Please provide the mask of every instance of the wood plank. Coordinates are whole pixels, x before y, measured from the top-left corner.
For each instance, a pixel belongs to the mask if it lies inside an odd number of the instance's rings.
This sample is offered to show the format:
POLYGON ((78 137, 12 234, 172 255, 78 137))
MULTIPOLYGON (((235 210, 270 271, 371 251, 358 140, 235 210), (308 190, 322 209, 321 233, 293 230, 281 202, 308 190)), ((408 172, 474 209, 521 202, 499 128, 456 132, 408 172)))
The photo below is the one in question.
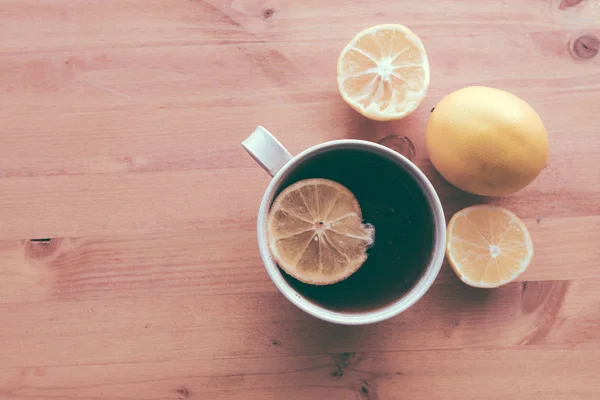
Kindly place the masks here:
MULTIPOLYGON (((80 300, 85 299, 109 299, 133 296, 149 292, 176 295, 188 289, 198 291, 204 295, 274 293, 275 290, 263 268, 257 249, 256 236, 252 220, 248 220, 245 227, 232 230, 224 226, 217 232, 211 231, 210 227, 199 227, 188 234, 169 234, 76 238, 55 238, 48 242, 34 242, 19 240, 0 242, 0 259, 5 260, 0 268, 4 278, 0 281, 1 303, 39 302, 54 299, 80 300)), ((525 219, 534 240, 535 255, 532 265, 518 281, 562 281, 600 279, 600 250, 594 241, 588 241, 589 237, 600 237, 600 216, 592 217, 525 219)), ((454 273, 446 263, 435 283, 457 283, 454 273)))
MULTIPOLYGON (((170 232, 191 232, 228 229, 240 224, 247 228, 253 225, 263 191, 268 183, 268 175, 257 166, 244 168, 226 168, 133 174, 123 173, 83 175, 66 175, 0 179, 0 192, 3 198, 3 205, 0 209, 0 219, 3 223, 0 239, 17 239, 47 237, 78 237, 170 232)), ((572 176, 562 175, 561 181, 540 179, 544 186, 533 185, 517 195, 491 201, 507 206, 523 218, 539 217, 600 215, 600 187, 594 186, 594 176, 598 175, 598 169, 588 169, 572 176), (531 207, 532 202, 538 202, 539 206, 531 207)), ((430 167, 428 173, 436 185, 447 210, 451 212, 483 200, 477 197, 466 195, 444 182, 430 167)), ((249 160, 248 155, 239 154, 249 160)), ((124 163, 138 163, 128 160, 124 163)))
POLYGON ((2 369, 0 380, 0 392, 6 400, 16 400, 28 397, 44 400, 59 398, 92 400, 100 397, 114 399, 175 399, 200 398, 223 399, 239 398, 252 399, 298 399, 332 397, 339 399, 373 399, 404 398, 429 400, 433 394, 450 400, 467 398, 512 399, 594 399, 600 388, 595 371, 599 366, 600 351, 596 350, 557 350, 537 349, 477 349, 467 352, 452 350, 344 353, 313 356, 269 357, 267 362, 261 363, 255 358, 239 358, 204 360, 179 360, 160 362, 65 366, 38 366, 2 369))
POLYGON ((90 364, 112 364, 118 362, 148 362, 172 360, 305 355, 366 351, 381 351, 490 348, 497 349, 524 346, 560 349, 570 348, 597 349, 600 339, 596 320, 589 316, 600 313, 600 296, 597 291, 598 278, 578 281, 558 281, 513 283, 494 291, 472 289, 458 282, 435 285, 420 302, 403 314, 383 323, 361 327, 347 327, 321 322, 299 310, 274 290, 266 289, 264 293, 236 293, 236 286, 232 286, 232 293, 208 292, 202 284, 181 285, 180 292, 163 293, 154 290, 134 293, 115 289, 112 300, 75 293, 70 299, 65 289, 63 295, 38 302, 0 305, 0 312, 6 323, 0 332, 3 342, 16 344, 3 350, 3 367, 50 366, 90 364))
POLYGON ((111 174, 22 178, 8 178, 0 180, 0 192, 4 196, 0 215, 3 225, 0 238, 73 237, 93 235, 117 235, 130 233, 173 232, 181 230, 189 232, 205 232, 213 235, 215 231, 253 224, 262 192, 267 183, 267 174, 253 167, 252 170, 205 170, 178 172, 157 172, 138 174, 111 174), (247 179, 250 173, 256 179, 247 179))

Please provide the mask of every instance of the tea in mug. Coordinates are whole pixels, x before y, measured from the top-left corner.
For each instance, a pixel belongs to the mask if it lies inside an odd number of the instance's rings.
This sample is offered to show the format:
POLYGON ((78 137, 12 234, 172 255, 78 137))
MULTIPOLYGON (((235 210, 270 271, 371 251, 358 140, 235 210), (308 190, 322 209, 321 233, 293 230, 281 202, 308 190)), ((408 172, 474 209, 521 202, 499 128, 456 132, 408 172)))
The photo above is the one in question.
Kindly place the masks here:
POLYGON ((411 175, 392 160, 370 151, 351 148, 335 148, 326 150, 303 161, 284 179, 281 190, 298 181, 311 178, 324 178, 340 183, 349 189, 359 202, 364 222, 373 225, 375 230, 375 240, 368 252, 367 259, 357 272, 341 282, 329 285, 319 286, 302 283, 281 270, 282 274, 291 286, 310 301, 322 307, 341 312, 352 312, 369 311, 386 306, 401 298, 418 282, 430 261, 435 243, 435 229, 432 211, 426 198, 415 179, 411 175))

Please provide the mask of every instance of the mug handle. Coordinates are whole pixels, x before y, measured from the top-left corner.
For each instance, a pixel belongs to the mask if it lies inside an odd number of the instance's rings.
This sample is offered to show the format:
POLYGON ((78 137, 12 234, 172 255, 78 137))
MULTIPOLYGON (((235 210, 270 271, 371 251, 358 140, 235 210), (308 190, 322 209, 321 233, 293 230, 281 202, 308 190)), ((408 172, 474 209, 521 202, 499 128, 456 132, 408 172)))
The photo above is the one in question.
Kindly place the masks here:
POLYGON ((284 147, 268 130, 259 125, 249 137, 242 142, 242 146, 258 164, 272 176, 273 176, 288 162, 293 158, 291 154, 284 147))

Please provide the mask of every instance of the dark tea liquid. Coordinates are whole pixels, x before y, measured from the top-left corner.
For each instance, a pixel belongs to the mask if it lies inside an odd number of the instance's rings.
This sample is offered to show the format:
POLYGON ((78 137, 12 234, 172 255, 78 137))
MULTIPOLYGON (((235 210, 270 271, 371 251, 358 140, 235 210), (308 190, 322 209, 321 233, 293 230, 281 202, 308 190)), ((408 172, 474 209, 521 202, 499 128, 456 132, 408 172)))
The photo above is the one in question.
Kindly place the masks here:
POLYGON ((342 312, 352 312, 369 311, 386 306, 402 297, 416 284, 430 261, 434 238, 434 223, 431 210, 419 187, 412 177, 394 162, 367 150, 347 149, 330 149, 300 163, 284 181, 281 190, 297 181, 309 178, 324 178, 338 182, 350 189, 356 197, 362 210, 364 222, 375 226, 375 243, 369 251, 367 260, 360 269, 344 281, 332 285, 320 286, 305 284, 288 275, 280 269, 282 274, 290 285, 309 300, 323 307, 342 312))

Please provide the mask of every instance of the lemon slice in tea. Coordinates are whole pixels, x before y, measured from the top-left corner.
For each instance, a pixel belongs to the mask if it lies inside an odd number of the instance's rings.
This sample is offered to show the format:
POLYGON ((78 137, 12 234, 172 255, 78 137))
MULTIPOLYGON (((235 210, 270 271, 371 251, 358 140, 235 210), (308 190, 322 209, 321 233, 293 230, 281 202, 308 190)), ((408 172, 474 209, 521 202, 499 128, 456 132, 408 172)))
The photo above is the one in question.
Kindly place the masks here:
POLYGON ((303 282, 316 285, 326 285, 338 282, 348 277, 359 269, 367 259, 367 249, 374 243, 374 230, 372 226, 363 224, 361 209, 357 200, 351 191, 341 184, 325 179, 306 179, 289 186, 278 195, 269 212, 267 224, 270 250, 273 257, 282 269, 290 275, 303 282))

